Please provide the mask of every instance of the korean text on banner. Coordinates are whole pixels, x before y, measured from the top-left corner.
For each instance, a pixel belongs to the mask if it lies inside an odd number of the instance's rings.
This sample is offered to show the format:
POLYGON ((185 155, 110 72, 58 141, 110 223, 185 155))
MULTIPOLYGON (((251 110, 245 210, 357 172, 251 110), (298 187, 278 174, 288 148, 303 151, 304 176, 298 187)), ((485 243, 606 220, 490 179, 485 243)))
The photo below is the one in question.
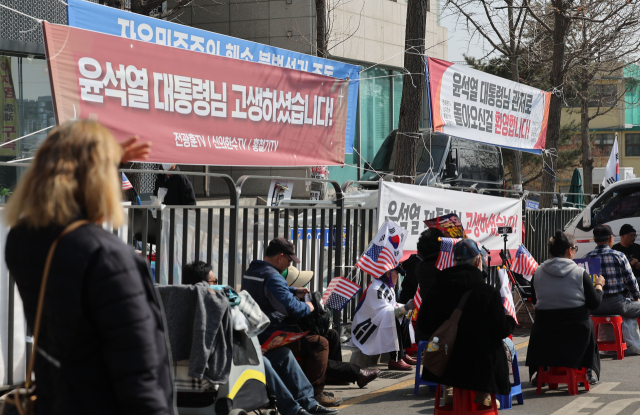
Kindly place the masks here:
POLYGON ((404 258, 416 251, 416 246, 420 233, 427 227, 423 222, 450 213, 458 214, 467 237, 488 248, 494 256, 493 263, 499 260, 498 251, 504 247, 504 239, 496 232, 499 226, 513 226, 513 233, 509 235, 507 246, 513 256, 522 239, 522 227, 521 200, 484 195, 430 187, 380 181, 378 208, 378 226, 382 225, 386 217, 398 223, 402 228, 407 229, 407 236, 404 248, 404 258))
POLYGON ((133 13, 83 0, 68 0, 68 24, 72 27, 96 31, 129 39, 138 40, 187 50, 249 61, 334 77, 349 81, 349 95, 344 97, 348 106, 347 117, 347 126, 345 132, 345 154, 351 154, 353 150, 357 108, 360 66, 326 59, 241 39, 133 13))
POLYGON ((441 132, 462 138, 508 148, 539 154, 545 147, 548 116, 551 93, 495 76, 461 65, 433 58, 428 58, 429 83, 434 131, 441 132))
POLYGON ((177 49, 170 49, 163 46, 45 22, 43 26, 56 115, 58 123, 73 119, 95 119, 109 128, 119 141, 138 133, 141 139, 153 141, 153 149, 149 161, 191 164, 245 166, 282 166, 339 165, 344 163, 344 143, 347 109, 348 81, 310 73, 177 49))

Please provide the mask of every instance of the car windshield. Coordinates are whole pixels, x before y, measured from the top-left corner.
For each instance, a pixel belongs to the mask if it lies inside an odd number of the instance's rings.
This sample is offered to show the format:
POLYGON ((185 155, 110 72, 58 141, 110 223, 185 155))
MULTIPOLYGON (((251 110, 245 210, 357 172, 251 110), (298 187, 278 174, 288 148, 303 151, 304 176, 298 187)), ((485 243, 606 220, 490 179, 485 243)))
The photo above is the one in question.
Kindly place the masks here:
MULTIPOLYGON (((424 139, 419 140, 418 144, 416 172, 420 173, 427 172, 431 167, 435 170, 439 169, 442 161, 448 140, 447 135, 424 134, 424 139)), ((390 172, 394 170, 395 154, 396 147, 395 142, 396 134, 391 134, 385 141, 379 150, 371 165, 375 171, 390 172)))

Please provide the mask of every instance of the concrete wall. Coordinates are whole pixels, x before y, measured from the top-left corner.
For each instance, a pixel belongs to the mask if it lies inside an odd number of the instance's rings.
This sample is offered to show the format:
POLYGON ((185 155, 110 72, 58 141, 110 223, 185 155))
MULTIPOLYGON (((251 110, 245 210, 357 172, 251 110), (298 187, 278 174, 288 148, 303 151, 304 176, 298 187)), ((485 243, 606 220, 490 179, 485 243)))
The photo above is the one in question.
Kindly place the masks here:
MULTIPOLYGON (((315 28, 315 0, 229 0, 225 3, 214 0, 198 0, 197 4, 186 7, 172 17, 176 22, 215 32, 308 54, 315 54, 309 39, 315 28)), ((384 62, 387 66, 403 67, 403 53, 407 4, 405 0, 327 0, 331 12, 330 23, 331 27, 330 54, 337 58, 345 58, 374 63, 384 62)), ((442 59, 447 59, 447 29, 437 25, 436 18, 437 0, 430 0, 431 12, 428 13, 426 28, 426 47, 428 55, 442 59)), ((169 0, 168 7, 172 7, 173 0, 169 0)))

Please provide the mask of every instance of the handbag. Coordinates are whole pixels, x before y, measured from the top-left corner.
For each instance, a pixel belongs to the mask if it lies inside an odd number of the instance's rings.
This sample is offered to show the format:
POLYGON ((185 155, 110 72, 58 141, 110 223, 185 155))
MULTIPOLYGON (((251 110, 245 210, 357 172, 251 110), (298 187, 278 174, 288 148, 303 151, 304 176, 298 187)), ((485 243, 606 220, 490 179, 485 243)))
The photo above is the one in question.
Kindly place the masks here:
POLYGON ((462 310, 472 290, 468 290, 463 295, 458 305, 449 319, 442 323, 440 327, 434 332, 429 341, 430 346, 436 337, 437 339, 438 349, 432 350, 428 347, 423 351, 422 362, 424 367, 436 376, 441 377, 445 372, 451 356, 457 335, 458 327, 458 323, 461 316, 462 310))
POLYGON ((33 333, 33 343, 32 354, 26 375, 26 382, 0 398, 0 415, 31 415, 35 414, 36 386, 32 379, 37 347, 46 288, 50 268, 54 253, 60 239, 66 235, 89 222, 88 220, 78 220, 67 226, 58 236, 54 241, 49 249, 44 268, 38 302, 33 333))

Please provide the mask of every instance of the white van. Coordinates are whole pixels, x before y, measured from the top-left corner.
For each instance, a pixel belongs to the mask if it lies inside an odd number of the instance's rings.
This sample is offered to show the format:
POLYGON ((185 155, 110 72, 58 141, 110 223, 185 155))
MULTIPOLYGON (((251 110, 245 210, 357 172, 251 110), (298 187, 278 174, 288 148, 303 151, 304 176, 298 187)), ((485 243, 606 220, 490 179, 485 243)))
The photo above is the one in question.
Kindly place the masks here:
MULTIPOLYGON (((593 240, 593 228, 599 224, 605 224, 610 226, 614 234, 618 235, 621 226, 627 223, 632 225, 635 229, 640 230, 640 179, 628 179, 613 184, 609 187, 587 206, 582 213, 565 226, 565 233, 573 235, 579 248, 576 257, 580 258, 595 248, 596 244, 593 240)), ((620 236, 614 236, 615 243, 620 242, 620 236)))

